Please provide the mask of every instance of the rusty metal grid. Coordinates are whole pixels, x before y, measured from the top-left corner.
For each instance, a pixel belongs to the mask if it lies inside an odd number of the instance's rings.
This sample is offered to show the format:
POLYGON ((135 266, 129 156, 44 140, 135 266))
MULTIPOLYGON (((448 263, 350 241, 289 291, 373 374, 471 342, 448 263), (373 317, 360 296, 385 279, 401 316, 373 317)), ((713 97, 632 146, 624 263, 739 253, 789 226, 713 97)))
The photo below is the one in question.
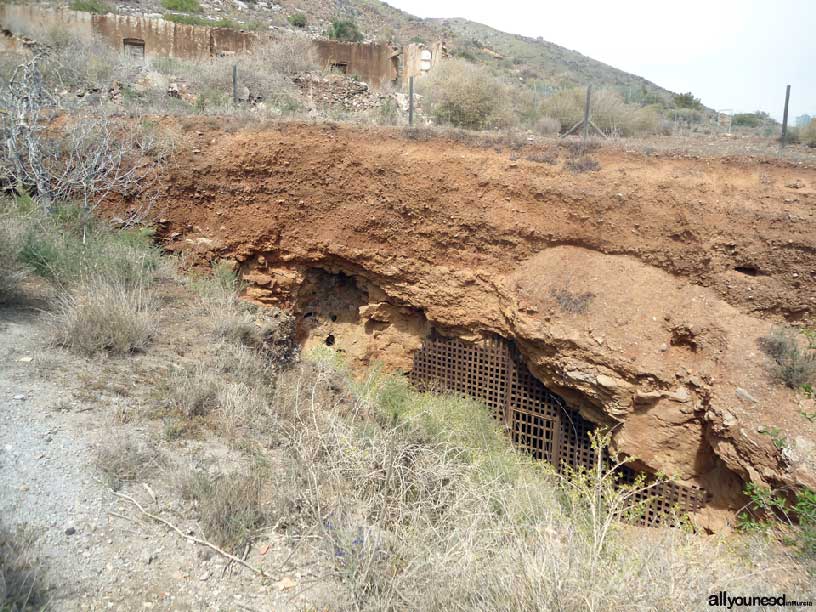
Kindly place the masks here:
MULTIPOLYGON (((476 399, 487 405, 495 418, 503 423, 516 447, 540 459, 554 464, 561 473, 580 468, 592 469, 597 457, 588 437, 596 425, 581 416, 578 411, 568 407, 562 398, 550 391, 529 372, 520 355, 502 338, 493 338, 476 343, 453 338, 431 337, 415 354, 410 380, 421 389, 459 393, 476 399)), ((698 510, 705 505, 707 493, 700 488, 665 482, 635 496, 634 502, 644 502, 645 510, 638 523, 651 526, 659 524, 669 517, 698 510)), ((622 466, 620 482, 632 483, 638 475, 633 469, 622 466)))

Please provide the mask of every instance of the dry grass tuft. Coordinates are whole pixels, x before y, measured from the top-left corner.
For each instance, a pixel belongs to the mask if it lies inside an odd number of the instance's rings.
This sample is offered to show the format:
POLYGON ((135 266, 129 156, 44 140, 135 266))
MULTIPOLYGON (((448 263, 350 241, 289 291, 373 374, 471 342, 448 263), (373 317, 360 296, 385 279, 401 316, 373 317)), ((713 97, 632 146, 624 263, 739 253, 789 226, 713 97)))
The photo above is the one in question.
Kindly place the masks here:
POLYGON ((192 472, 182 476, 179 482, 179 489, 183 498, 193 502, 197 511, 199 523, 205 538, 237 554, 241 553, 245 545, 250 542, 257 531, 267 525, 268 516, 261 504, 262 478, 254 469, 246 473, 238 473, 211 475, 200 472, 192 472))
MULTIPOLYGON (((0 304, 13 302, 21 297, 21 284, 27 275, 25 268, 20 261, 20 255, 23 249, 25 232, 19 216, 6 213, 0 208, 0 304)), ((0 207, 6 204, 0 201, 0 207)))
POLYGON ((568 159, 565 164, 566 169, 573 173, 577 173, 592 172, 600 170, 600 164, 592 158, 587 156, 568 159))
POLYGON ((19 527, 14 531, 0 525, 0 609, 4 612, 21 612, 25 610, 46 610, 49 606, 42 571, 34 555, 35 538, 30 531, 19 527))
POLYGON ((98 446, 96 454, 96 465, 101 472, 107 485, 115 491, 119 490, 125 483, 138 481, 147 479, 166 464, 166 459, 154 442, 116 438, 107 441, 98 446))
POLYGON ((106 280, 97 277, 88 280, 76 288, 58 297, 56 311, 51 322, 53 342, 74 352, 88 356, 101 352, 120 355, 146 350, 156 330, 155 312, 156 303, 150 290, 143 286, 129 287, 121 282, 106 280))

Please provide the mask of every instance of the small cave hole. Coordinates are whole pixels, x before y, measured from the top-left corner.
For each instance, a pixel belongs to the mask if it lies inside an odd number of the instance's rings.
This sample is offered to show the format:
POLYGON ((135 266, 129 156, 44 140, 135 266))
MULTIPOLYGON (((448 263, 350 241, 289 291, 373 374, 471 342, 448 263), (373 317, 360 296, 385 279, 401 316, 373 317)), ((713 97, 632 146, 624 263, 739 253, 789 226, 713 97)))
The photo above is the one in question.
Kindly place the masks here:
POLYGON ((754 266, 738 266, 734 268, 734 271, 743 274, 754 277, 758 276, 762 274, 758 268, 754 266))
POLYGON ((337 315, 335 314, 330 314, 330 319, 332 322, 336 322, 337 320, 337 315))
POLYGON ((306 312, 303 316, 303 320, 304 319, 310 318, 314 316, 314 312, 308 311, 310 312, 306 312))
POLYGON ((333 334, 329 334, 324 341, 325 345, 330 347, 335 345, 335 337, 333 334))

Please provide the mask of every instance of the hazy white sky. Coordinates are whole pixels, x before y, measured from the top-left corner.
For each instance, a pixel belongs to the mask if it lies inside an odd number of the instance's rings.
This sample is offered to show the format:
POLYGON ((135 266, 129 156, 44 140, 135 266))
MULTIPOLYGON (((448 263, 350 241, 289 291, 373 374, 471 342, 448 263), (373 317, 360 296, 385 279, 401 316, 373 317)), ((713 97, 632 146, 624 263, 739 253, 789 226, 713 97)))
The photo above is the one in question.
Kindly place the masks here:
POLYGON ((508 32, 544 39, 645 78, 675 92, 691 91, 709 107, 744 112, 764 110, 781 119, 786 84, 792 85, 790 108, 792 120, 801 113, 816 115, 816 0, 684 0, 678 3, 655 0, 590 0, 567 2, 508 0, 385 0, 390 4, 420 17, 463 17, 508 32))

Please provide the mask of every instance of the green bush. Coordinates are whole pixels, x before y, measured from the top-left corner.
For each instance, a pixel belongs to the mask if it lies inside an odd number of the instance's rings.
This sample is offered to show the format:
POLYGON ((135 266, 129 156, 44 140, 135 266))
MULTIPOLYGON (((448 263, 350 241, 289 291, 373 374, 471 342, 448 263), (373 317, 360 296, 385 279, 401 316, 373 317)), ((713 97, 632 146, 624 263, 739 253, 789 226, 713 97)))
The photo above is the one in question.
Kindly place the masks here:
POLYGON ((762 125, 763 119, 755 113, 736 113, 732 119, 732 125, 736 126, 755 127, 762 125))
POLYGON ((102 0, 74 0, 70 5, 70 9, 76 11, 87 12, 95 14, 106 14, 112 12, 112 7, 102 0))
POLYGON ((174 11, 189 13, 199 13, 203 11, 198 0, 161 0, 161 4, 164 9, 174 11))
POLYGON ((355 22, 351 20, 333 19, 327 31, 327 35, 330 39, 342 41, 355 42, 359 42, 363 40, 363 35, 355 22))
POLYGON ((165 13, 163 19, 180 24, 201 26, 217 28, 234 29, 242 29, 242 25, 228 18, 221 18, 217 20, 210 20, 197 15, 165 13))
POLYGON ((307 24, 307 18, 305 14, 301 12, 298 12, 288 16, 288 22, 294 27, 301 28, 305 28, 307 24))
POLYGON ((695 97, 690 91, 685 93, 674 95, 674 102, 676 107, 681 108, 702 109, 703 107, 700 99, 695 97))

